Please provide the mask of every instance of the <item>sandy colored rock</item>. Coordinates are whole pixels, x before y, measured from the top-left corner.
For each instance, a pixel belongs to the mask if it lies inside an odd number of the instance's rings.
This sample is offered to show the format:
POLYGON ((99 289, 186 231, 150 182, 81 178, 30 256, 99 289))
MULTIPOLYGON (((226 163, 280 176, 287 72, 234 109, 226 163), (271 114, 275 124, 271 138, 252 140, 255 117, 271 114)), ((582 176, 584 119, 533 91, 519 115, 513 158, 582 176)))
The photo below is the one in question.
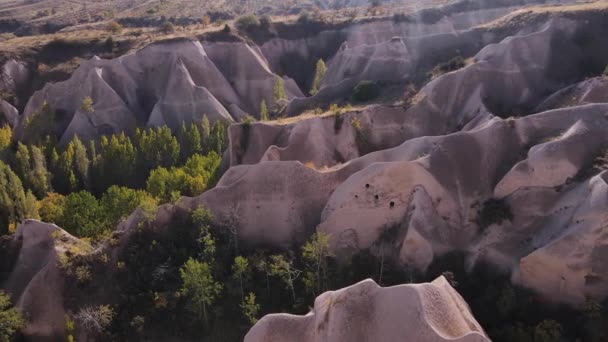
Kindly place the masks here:
POLYGON ((411 284, 382 288, 372 280, 368 279, 343 289, 324 293, 317 297, 312 311, 303 317, 286 314, 273 314, 263 317, 246 335, 245 342, 295 341, 309 342, 320 341, 413 341, 450 341, 475 342, 490 341, 472 315, 467 305, 462 298, 450 285, 445 278, 441 277, 430 283, 415 285, 411 284))
POLYGON ((33 340, 48 341, 61 338, 65 335, 65 327, 63 295, 65 276, 60 267, 59 255, 65 253, 70 247, 80 245, 79 241, 55 225, 33 220, 28 220, 19 226, 13 238, 11 247, 16 257, 13 268, 4 283, 0 284, 2 289, 9 293, 16 305, 27 317, 27 325, 23 332, 26 337, 33 340))

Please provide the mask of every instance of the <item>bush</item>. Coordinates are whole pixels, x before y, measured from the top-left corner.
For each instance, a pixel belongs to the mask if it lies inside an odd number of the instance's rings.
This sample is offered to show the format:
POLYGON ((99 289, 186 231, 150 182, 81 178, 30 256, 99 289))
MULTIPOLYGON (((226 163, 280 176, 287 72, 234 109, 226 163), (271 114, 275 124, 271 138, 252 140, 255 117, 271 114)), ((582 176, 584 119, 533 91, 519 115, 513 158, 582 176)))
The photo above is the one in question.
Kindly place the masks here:
POLYGON ((608 76, 608 65, 607 65, 603 73, 604 76, 608 76))
POLYGON ((379 96, 380 91, 378 86, 375 82, 369 81, 360 81, 355 87, 353 91, 353 97, 355 101, 364 102, 369 101, 379 96))
POLYGON ((161 26, 161 31, 165 33, 166 34, 170 34, 175 32, 175 28, 174 26, 171 22, 165 21, 167 22, 163 22, 161 26))
POLYGON ((25 324, 25 322, 20 312, 15 308, 11 306, 10 300, 8 295, 1 291, 0 292, 0 341, 11 341, 16 332, 20 330, 25 324))
POLYGON ((235 25, 238 31, 245 32, 250 32, 259 28, 261 24, 259 19, 256 15, 250 14, 249 15, 245 15, 240 17, 236 20, 235 25))
POLYGON ((115 21, 111 21, 106 27, 106 30, 111 33, 114 34, 118 34, 122 32, 123 28, 123 26, 115 21))

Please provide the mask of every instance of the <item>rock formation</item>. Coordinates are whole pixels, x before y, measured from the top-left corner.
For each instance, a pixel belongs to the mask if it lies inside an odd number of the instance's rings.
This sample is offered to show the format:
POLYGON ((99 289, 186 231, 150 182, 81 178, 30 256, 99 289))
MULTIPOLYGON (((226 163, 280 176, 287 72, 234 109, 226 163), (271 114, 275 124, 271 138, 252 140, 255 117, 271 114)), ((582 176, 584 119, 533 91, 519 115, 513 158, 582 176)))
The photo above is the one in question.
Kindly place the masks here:
MULTIPOLYGON (((21 224, 4 252, 8 262, 13 261, 13 265, 6 265, 9 271, 3 279, 5 280, 1 287, 12 295, 17 307, 28 315, 28 323, 23 333, 30 338, 41 341, 49 341, 61 339, 65 336, 64 299, 63 292, 65 279, 64 273, 61 269, 61 257, 66 253, 71 253, 75 250, 85 251, 80 246, 84 244, 61 229, 54 225, 32 220, 28 220, 21 224)), ((7 271, 3 269, 3 273, 7 271)))
POLYGON ((443 276, 430 283, 415 285, 411 284, 382 288, 372 280, 368 279, 343 289, 324 293, 316 298, 312 311, 304 316, 298 316, 286 314, 273 314, 263 317, 246 335, 245 342, 297 341, 307 342, 362 341, 416 341, 420 342, 441 341, 479 342, 490 341, 472 315, 463 299, 450 285, 443 276))
MULTIPOLYGON (((468 66, 437 78, 421 90, 412 106, 406 109, 381 106, 339 115, 311 117, 274 124, 259 123, 249 126, 245 135, 241 124, 231 127, 230 168, 215 188, 197 198, 183 200, 182 204, 189 207, 201 205, 211 208, 219 221, 236 226, 243 243, 286 247, 303 241, 315 229, 332 234, 332 247, 340 255, 349 255, 363 249, 388 256, 423 270, 438 256, 453 250, 469 252, 471 262, 485 260, 513 273, 515 281, 560 301, 579 303, 587 296, 603 298, 608 288, 608 273, 597 264, 602 256, 606 199, 600 195, 605 184, 603 174, 593 174, 592 164, 606 146, 605 132, 608 128, 605 116, 608 109, 601 96, 566 107, 523 117, 556 97, 553 93, 576 83, 590 73, 600 74, 608 57, 606 38, 597 33, 605 22, 606 12, 592 10, 585 12, 577 9, 574 16, 565 15, 566 11, 549 16, 544 12, 518 14, 510 19, 535 21, 534 29, 483 48, 468 66), (504 218, 488 209, 490 199, 504 203, 504 218), (578 248, 559 248, 574 238, 578 248), (544 277, 531 276, 542 268, 544 277), (584 45, 577 37, 582 35, 588 39, 584 45)), ((603 84, 602 78, 585 83, 603 84)))

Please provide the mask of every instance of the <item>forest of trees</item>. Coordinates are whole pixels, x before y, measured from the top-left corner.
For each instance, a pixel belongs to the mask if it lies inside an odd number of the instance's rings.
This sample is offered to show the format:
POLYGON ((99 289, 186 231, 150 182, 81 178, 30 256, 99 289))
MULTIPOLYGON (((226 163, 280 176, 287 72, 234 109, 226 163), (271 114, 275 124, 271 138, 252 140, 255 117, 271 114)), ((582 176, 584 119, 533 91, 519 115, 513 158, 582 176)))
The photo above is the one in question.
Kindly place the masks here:
POLYGON ((11 143, 11 128, 7 125, 0 129, 0 235, 13 232, 19 222, 25 218, 33 218, 57 224, 76 237, 100 238, 137 207, 142 206, 152 207, 159 204, 175 201, 181 196, 194 196, 200 194, 216 182, 222 153, 227 143, 227 123, 216 121, 212 126, 205 116, 201 122, 188 124, 183 123, 179 132, 173 132, 166 126, 155 128, 137 129, 132 138, 123 134, 104 136, 98 141, 83 142, 76 135, 65 147, 57 147, 53 135, 47 135, 35 144, 11 143))

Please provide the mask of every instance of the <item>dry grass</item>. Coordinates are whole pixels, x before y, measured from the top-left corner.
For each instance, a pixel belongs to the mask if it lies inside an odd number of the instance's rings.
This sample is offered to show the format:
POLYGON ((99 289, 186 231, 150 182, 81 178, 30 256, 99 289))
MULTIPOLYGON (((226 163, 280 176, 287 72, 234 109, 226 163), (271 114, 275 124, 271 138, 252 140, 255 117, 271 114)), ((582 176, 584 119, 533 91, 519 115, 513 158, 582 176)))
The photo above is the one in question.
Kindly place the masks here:
POLYGON ((608 1, 602 0, 598 0, 594 2, 560 5, 540 5, 527 7, 513 12, 505 16, 485 24, 479 26, 479 27, 492 28, 497 28, 511 25, 514 22, 518 22, 528 17, 543 14, 566 13, 570 13, 586 11, 599 11, 608 10, 608 1))

